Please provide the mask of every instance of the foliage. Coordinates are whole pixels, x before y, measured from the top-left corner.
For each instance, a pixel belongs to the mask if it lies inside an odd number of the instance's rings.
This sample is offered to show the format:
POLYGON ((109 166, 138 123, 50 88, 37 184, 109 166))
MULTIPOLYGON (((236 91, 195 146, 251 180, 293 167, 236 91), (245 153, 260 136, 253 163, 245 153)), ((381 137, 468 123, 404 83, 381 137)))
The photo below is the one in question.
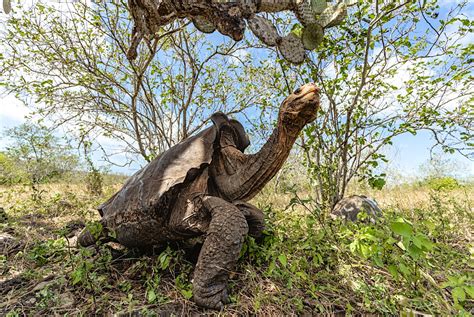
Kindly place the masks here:
MULTIPOLYGON (((81 2, 68 5, 62 10, 49 3, 38 2, 30 9, 16 13, 6 21, 6 29, 0 33, 2 52, 0 56, 0 85, 23 100, 35 99, 37 114, 70 130, 72 135, 89 135, 93 140, 98 135, 113 139, 121 151, 148 162, 162 152, 206 125, 211 113, 218 110, 231 114, 246 111, 247 115, 271 98, 272 92, 253 85, 253 80, 268 76, 266 67, 253 67, 246 43, 227 42, 216 45, 201 33, 184 23, 173 24, 166 27, 147 44, 143 43, 139 48, 140 57, 132 62, 126 59, 124 52, 129 48, 130 18, 124 1, 114 2, 99 2, 91 6, 81 2)), ((104 146, 105 158, 112 160, 117 151, 104 146)))
MULTIPOLYGON (((400 311, 418 311, 431 314, 467 313, 473 308, 472 285, 474 278, 470 272, 469 261, 473 254, 468 251, 469 245, 455 247, 458 240, 456 229, 449 233, 442 229, 449 223, 453 223, 453 219, 449 220, 449 212, 446 205, 439 205, 433 200, 432 211, 428 217, 423 214, 427 211, 419 208, 411 215, 400 210, 384 209, 384 216, 377 224, 351 223, 344 223, 338 220, 319 221, 324 216, 313 200, 296 198, 292 208, 302 205, 312 211, 312 216, 303 217, 266 210, 274 217, 270 223, 285 222, 285 228, 271 226, 263 244, 258 246, 252 239, 248 239, 243 257, 256 267, 269 263, 262 273, 274 282, 279 281, 282 288, 281 300, 289 299, 295 291, 300 290, 317 303, 316 308, 319 313, 327 312, 327 308, 322 304, 324 296, 334 295, 331 305, 350 311, 383 314, 396 314, 400 311), (451 295, 445 292, 449 287, 451 295), (441 284, 440 279, 448 280, 441 284)), ((456 221, 467 221, 464 215, 455 215, 456 221)))
POLYGON ((451 177, 432 177, 423 181, 423 183, 425 183, 427 187, 437 191, 447 191, 455 189, 460 187, 460 185, 457 180, 451 177))
POLYGON ((0 156, 0 183, 5 184, 10 184, 24 182, 32 184, 37 184, 55 178, 61 178, 67 173, 77 168, 79 163, 78 156, 73 154, 69 146, 61 144, 60 140, 51 133, 49 129, 43 126, 27 123, 21 125, 6 131, 5 136, 11 139, 11 144, 7 148, 6 152, 0 156))
POLYGON ((90 170, 87 175, 86 180, 86 184, 89 191, 90 192, 94 195, 98 195, 102 194, 103 188, 103 177, 99 169, 94 166, 91 166, 90 170))
MULTIPOLYGON (((292 87, 312 80, 321 87, 322 99, 322 111, 315 123, 307 128, 302 143, 308 169, 316 189, 317 199, 323 208, 330 208, 345 195, 349 183, 353 180, 367 181, 373 188, 383 188, 385 176, 379 167, 388 161, 381 149, 391 145, 394 138, 405 133, 415 134, 423 129, 431 133, 436 145, 448 153, 458 152, 467 156, 472 156, 473 142, 473 115, 472 44, 467 40, 473 31, 473 23, 469 16, 470 4, 465 1, 447 4, 436 1, 361 2, 349 12, 348 17, 340 26, 329 31, 322 44, 310 57, 306 64, 295 68, 281 60, 282 74, 275 74, 276 78, 284 78, 288 84, 288 93, 292 87)), ((292 21, 287 21, 290 29, 292 21)), ((281 26, 286 20, 280 20, 281 26)))
POLYGON ((10 185, 20 183, 22 180, 27 178, 27 177, 22 170, 17 168, 16 162, 11 156, 4 152, 0 152, 0 185, 10 185))
POLYGON ((87 188, 91 194, 96 195, 101 195, 103 192, 103 188, 104 178, 99 168, 96 167, 90 156, 90 149, 93 143, 87 140, 83 140, 82 143, 83 143, 84 155, 88 168, 88 172, 86 178, 86 182, 87 188))

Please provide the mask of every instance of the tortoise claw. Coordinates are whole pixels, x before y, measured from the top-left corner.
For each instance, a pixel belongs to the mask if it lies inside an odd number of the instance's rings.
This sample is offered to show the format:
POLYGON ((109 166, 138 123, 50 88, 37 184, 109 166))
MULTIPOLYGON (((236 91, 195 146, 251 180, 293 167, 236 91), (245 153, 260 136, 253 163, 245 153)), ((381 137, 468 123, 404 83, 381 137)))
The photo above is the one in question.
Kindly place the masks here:
POLYGON ((222 310, 224 307, 224 305, 229 303, 230 299, 228 295, 227 290, 224 288, 223 290, 211 296, 207 297, 202 297, 197 294, 194 294, 193 299, 196 304, 202 307, 218 310, 222 310))

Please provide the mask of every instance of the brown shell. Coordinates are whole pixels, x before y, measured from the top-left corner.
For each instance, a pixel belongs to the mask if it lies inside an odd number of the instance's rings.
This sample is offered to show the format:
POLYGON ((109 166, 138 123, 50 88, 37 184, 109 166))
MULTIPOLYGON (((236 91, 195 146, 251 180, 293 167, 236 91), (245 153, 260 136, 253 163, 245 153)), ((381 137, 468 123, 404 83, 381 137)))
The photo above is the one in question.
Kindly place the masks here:
MULTIPOLYGON (((114 219, 120 214, 119 218, 124 217, 128 214, 138 210, 146 211, 152 209, 160 209, 156 206, 164 206, 169 207, 167 203, 161 204, 160 200, 165 197, 170 190, 178 185, 183 183, 190 172, 194 170, 196 173, 202 166, 211 162, 214 149, 214 141, 216 138, 216 127, 212 126, 174 146, 151 162, 132 176, 124 185, 120 191, 99 207, 99 211, 105 218, 114 219)), ((154 210, 158 215, 163 216, 169 210, 154 210)), ((168 197, 169 200, 175 197, 168 197)))
POLYGON ((364 212, 366 213, 370 222, 376 222, 376 220, 382 216, 382 211, 374 200, 362 195, 352 195, 352 196, 341 199, 334 207, 330 215, 334 218, 340 218, 354 222, 358 220, 359 213, 364 212))

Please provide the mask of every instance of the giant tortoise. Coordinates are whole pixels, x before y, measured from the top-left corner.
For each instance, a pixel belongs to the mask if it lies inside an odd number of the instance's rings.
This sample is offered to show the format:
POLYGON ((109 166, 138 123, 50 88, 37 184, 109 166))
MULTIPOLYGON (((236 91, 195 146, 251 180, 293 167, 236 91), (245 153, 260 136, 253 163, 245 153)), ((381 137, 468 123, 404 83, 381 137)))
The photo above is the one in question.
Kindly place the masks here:
MULTIPOLYGON (((113 231, 118 242, 128 247, 146 247, 169 241, 181 241, 200 236, 205 238, 194 273, 193 298, 198 305, 211 308, 219 308, 228 301, 227 282, 229 273, 237 261, 246 233, 258 238, 264 228, 264 213, 245 201, 254 197, 278 171, 288 156, 293 144, 304 126, 315 120, 319 105, 319 89, 313 84, 306 84, 287 97, 281 105, 276 128, 266 144, 255 154, 243 154, 250 142, 242 125, 237 120, 230 120, 222 112, 211 115, 212 126, 174 146, 155 159, 129 179, 119 191, 99 207, 102 225, 109 231, 113 231)), ((95 242, 93 235, 85 228, 78 240, 81 245, 88 246, 95 242)))

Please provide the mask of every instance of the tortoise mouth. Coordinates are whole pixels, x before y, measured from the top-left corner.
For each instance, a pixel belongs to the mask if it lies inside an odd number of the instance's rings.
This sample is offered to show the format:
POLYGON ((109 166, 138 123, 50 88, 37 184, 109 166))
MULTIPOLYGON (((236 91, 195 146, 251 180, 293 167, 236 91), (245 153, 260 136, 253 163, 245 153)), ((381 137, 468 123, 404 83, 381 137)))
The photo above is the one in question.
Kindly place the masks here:
POLYGON ((297 89, 297 91, 300 90, 300 91, 303 90, 304 91, 298 93, 301 94, 297 96, 294 101, 305 100, 311 99, 314 97, 319 97, 320 90, 319 86, 318 88, 315 84, 308 84, 304 86, 297 89))
POLYGON ((318 97, 319 93, 319 90, 317 89, 312 89, 301 96, 301 99, 309 99, 313 97, 318 97))
POLYGON ((305 92, 294 101, 312 102, 317 103, 319 100, 319 92, 320 92, 319 88, 315 87, 305 92))

